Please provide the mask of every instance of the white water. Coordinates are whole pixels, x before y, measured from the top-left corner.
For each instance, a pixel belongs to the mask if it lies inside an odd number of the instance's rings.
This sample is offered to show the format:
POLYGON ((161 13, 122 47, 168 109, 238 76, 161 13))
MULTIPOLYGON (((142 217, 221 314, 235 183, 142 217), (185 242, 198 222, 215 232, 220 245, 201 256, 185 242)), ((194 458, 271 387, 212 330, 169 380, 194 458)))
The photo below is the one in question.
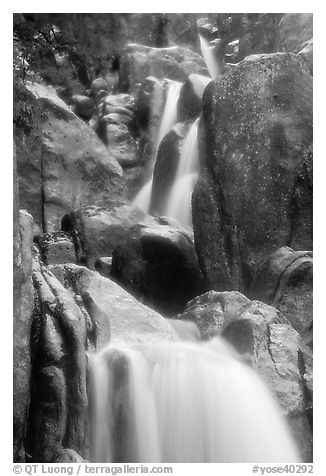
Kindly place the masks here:
POLYGON ((268 390, 254 371, 241 362, 233 350, 219 337, 205 343, 180 342, 136 345, 131 348, 110 346, 92 358, 91 367, 95 397, 92 417, 93 427, 93 462, 221 462, 292 463, 299 462, 297 451, 279 409, 268 390))
POLYGON ((163 214, 176 219, 181 223, 185 225, 192 226, 191 209, 191 197, 198 174, 199 170, 199 157, 197 133, 199 119, 197 119, 190 128, 184 142, 181 152, 175 179, 168 197, 165 210, 163 214))
POLYGON ((199 34, 201 52, 205 62, 208 71, 211 77, 211 78, 215 79, 219 72, 218 64, 214 55, 213 48, 205 38, 200 35, 199 34))
POLYGON ((159 145, 164 136, 165 136, 177 121, 177 104, 180 92, 182 85, 182 83, 175 81, 170 81, 168 84, 167 97, 161 122, 158 135, 158 141, 157 145, 159 145))
MULTIPOLYGON (((156 155, 161 141, 177 121, 177 104, 182 84, 182 83, 175 81, 169 81, 167 91, 166 101, 158 134, 155 153, 156 155)), ((152 189, 153 177, 151 178, 140 190, 134 199, 133 203, 145 213, 149 213, 152 189)))
POLYGON ((184 176, 178 180, 174 182, 168 200, 166 210, 164 214, 169 217, 173 218, 177 220, 184 225, 192 227, 192 209, 191 202, 193 190, 197 179, 198 173, 193 173, 184 176))

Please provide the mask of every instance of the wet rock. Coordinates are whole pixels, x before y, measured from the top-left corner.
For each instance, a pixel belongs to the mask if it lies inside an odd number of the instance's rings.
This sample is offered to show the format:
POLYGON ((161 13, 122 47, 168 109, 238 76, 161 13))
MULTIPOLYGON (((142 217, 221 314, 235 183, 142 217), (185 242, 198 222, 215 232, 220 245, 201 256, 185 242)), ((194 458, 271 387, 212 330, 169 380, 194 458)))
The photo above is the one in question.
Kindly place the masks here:
POLYGON ((202 108, 202 97, 204 90, 207 85, 211 80, 210 78, 196 74, 190 74, 181 89, 179 98, 178 102, 178 106, 179 120, 182 121, 189 119, 193 119, 200 115, 202 108))
POLYGON ((249 57, 208 85, 203 97, 203 126, 199 133, 199 140, 202 168, 193 196, 193 219, 196 248, 207 287, 218 291, 234 289, 248 291, 256 265, 280 246, 289 245, 297 249, 312 249, 312 164, 311 144, 312 138, 312 78, 294 54, 275 53, 268 55, 258 55, 249 57))
POLYGON ((173 220, 163 218, 150 221, 141 226, 134 226, 124 240, 115 247, 112 254, 112 265, 111 276, 127 289, 145 302, 167 315, 182 311, 187 301, 197 295, 201 289, 201 276, 194 247, 191 230, 182 228, 173 220))
POLYGON ((31 352, 30 351, 30 338, 33 308, 32 258, 33 220, 31 216, 27 212, 23 210, 17 213, 19 204, 17 194, 14 200, 14 230, 13 281, 14 285, 13 294, 13 460, 16 462, 25 462, 25 442, 28 418, 30 399, 31 352))
POLYGON ((311 345, 312 341, 313 297, 313 267, 312 252, 306 251, 295 251, 288 247, 283 247, 276 251, 263 262, 258 268, 252 284, 252 296, 273 306, 281 311, 297 331, 308 340, 311 345))
POLYGON ((178 123, 165 135, 160 144, 157 154, 153 176, 152 194, 151 203, 151 213, 159 215, 163 214, 166 207, 166 203, 175 178, 181 154, 182 146, 190 125, 189 123, 178 123))
POLYGON ((313 37, 313 13, 287 13, 283 15, 279 25, 278 39, 276 47, 276 51, 293 51, 297 52, 301 49, 300 46, 313 37))
POLYGON ((166 48, 153 48, 136 44, 129 44, 125 49, 120 59, 119 84, 121 90, 128 91, 136 91, 143 82, 146 77, 153 76, 159 79, 166 78, 182 82, 186 80, 188 74, 194 73, 208 75, 204 62, 201 56, 189 49, 183 47, 177 46, 166 48))
POLYGON ((76 95, 72 96, 71 101, 73 105, 73 111, 75 114, 83 119, 87 120, 91 118, 95 111, 95 104, 92 99, 86 96, 79 95, 76 95))
POLYGON ((291 431, 298 446, 303 461, 308 462, 312 460, 312 430, 311 426, 312 396, 311 390, 312 368, 312 356, 311 349, 307 347, 299 335, 280 312, 273 308, 258 301, 253 301, 222 331, 222 336, 228 340, 237 350, 241 354, 251 361, 252 365, 262 377, 276 398, 289 423, 291 431))
POLYGON ((43 262, 47 265, 49 264, 76 263, 76 257, 74 244, 72 238, 67 234, 63 232, 54 232, 52 233, 48 233, 36 236, 34 239, 40 250, 43 262))
POLYGON ((250 300, 240 293, 235 291, 231 292, 222 292, 211 291, 199 296, 187 303, 184 312, 177 317, 180 319, 185 319, 194 322, 198 327, 202 339, 205 340, 217 335, 219 336, 228 323, 233 321, 239 313, 243 310, 245 306, 249 304, 250 300))
POLYGON ((110 338, 112 343, 116 343, 121 342, 125 343, 160 342, 163 340, 173 340, 177 338, 175 333, 163 317, 148 307, 142 304, 112 280, 105 278, 97 273, 86 268, 71 264, 67 265, 57 265, 51 268, 52 271, 58 278, 68 289, 72 289, 83 297, 84 301, 88 306, 89 312, 96 325, 97 333, 97 350, 106 345, 108 342, 105 337, 109 326, 110 329, 110 338), (89 304, 93 304, 93 311, 89 304))
POLYGON ((17 149, 17 166, 20 184, 21 206, 27 209, 33 216, 37 224, 41 226, 44 232, 56 231, 60 229, 60 222, 63 215, 74 206, 90 203, 94 204, 105 201, 106 197, 121 193, 121 167, 107 151, 94 132, 81 120, 75 116, 65 103, 57 97, 53 89, 39 84, 26 82, 25 93, 25 107, 38 111, 39 116, 33 114, 29 130, 20 127, 19 121, 15 130, 19 145, 17 149))
POLYGON ((94 269, 96 261, 100 258, 107 256, 111 256, 114 248, 126 238, 130 236, 131 229, 136 226, 142 227, 149 223, 155 223, 154 219, 146 215, 135 206, 124 202, 116 201, 105 207, 84 207, 83 209, 74 211, 64 216, 62 222, 62 230, 71 234, 74 238, 79 263, 85 263, 89 268, 94 269))
POLYGON ((45 267, 36 254, 33 264, 33 278, 35 290, 35 306, 33 318, 33 338, 32 342, 33 364, 31 402, 29 421, 29 452, 35 461, 50 462, 65 443, 83 455, 87 449, 87 414, 86 367, 86 348, 87 320, 84 313, 76 303, 74 297, 66 290, 49 270, 45 267))

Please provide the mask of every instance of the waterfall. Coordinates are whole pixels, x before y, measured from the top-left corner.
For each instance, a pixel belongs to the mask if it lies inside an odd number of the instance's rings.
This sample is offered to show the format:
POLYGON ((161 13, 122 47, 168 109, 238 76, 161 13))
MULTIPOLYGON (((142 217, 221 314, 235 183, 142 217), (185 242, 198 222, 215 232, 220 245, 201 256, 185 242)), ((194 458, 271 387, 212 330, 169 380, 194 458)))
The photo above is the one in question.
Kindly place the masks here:
POLYGON ((157 148, 163 138, 169 131, 173 126, 177 120, 177 104, 180 92, 182 85, 182 83, 175 81, 169 81, 167 93, 167 97, 162 118, 159 130, 158 137, 157 148))
POLYGON ((265 385, 251 368, 242 362, 234 350, 222 338, 217 337, 205 343, 182 342, 137 344, 132 347, 109 346, 91 359, 91 375, 93 400, 92 417, 92 458, 94 462, 156 462, 203 462, 230 463, 239 462, 272 463, 299 462, 298 454, 280 410, 265 385))
POLYGON ((205 62, 208 71, 211 77, 211 78, 215 79, 219 72, 218 64, 214 55, 213 48, 205 38, 200 35, 199 34, 201 52, 205 62))
MULTIPOLYGON (((173 126, 177 120, 177 104, 182 84, 182 83, 175 81, 168 81, 167 96, 158 134, 157 142, 155 148, 155 155, 157 155, 158 148, 161 141, 173 126)), ((140 190, 134 199, 133 203, 145 213, 149 213, 150 206, 153 177, 140 189, 140 190)))
POLYGON ((197 132, 199 119, 197 119, 190 128, 184 142, 181 152, 175 179, 168 197, 164 214, 165 215, 176 219, 185 225, 192 226, 191 209, 191 197, 197 177, 199 169, 199 158, 197 132))
POLYGON ((169 217, 174 218, 184 225, 192 227, 192 213, 191 200, 193 191, 197 178, 197 172, 192 174, 188 174, 184 176, 177 181, 175 181, 170 192, 165 213, 163 214, 169 217))

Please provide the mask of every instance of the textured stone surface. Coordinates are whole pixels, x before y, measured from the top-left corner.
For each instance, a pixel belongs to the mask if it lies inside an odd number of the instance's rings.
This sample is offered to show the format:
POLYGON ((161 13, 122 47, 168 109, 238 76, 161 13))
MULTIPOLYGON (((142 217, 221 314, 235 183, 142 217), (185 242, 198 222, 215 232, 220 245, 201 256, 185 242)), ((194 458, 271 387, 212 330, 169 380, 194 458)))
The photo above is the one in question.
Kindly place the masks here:
POLYGON ((33 307, 32 259, 33 219, 27 212, 23 210, 18 213, 18 209, 19 203, 17 194, 14 193, 14 237, 13 270, 13 366, 13 459, 16 462, 25 462, 25 439, 27 427, 30 398, 30 382, 31 366, 30 337, 33 307))
POLYGON ((95 323, 97 331, 96 345, 98 350, 108 343, 107 334, 109 325, 111 342, 116 343, 121 342, 125 343, 158 342, 165 340, 173 340, 177 338, 175 333, 165 319, 156 312, 139 302, 126 291, 114 282, 86 268, 75 265, 58 265, 50 269, 65 286, 81 295, 92 319, 95 323))
POLYGON ((35 310, 34 308, 32 351, 33 359, 32 388, 29 427, 29 452, 35 461, 51 462, 64 445, 82 454, 86 453, 87 445, 87 407, 88 403, 86 385, 86 345, 87 327, 90 321, 88 316, 83 312, 75 301, 73 296, 66 290, 49 270, 45 267, 36 254, 33 264, 33 278, 35 290, 35 310))
POLYGON ((282 247, 260 264, 256 272, 252 285, 251 296, 272 305, 281 311, 293 326, 304 338, 309 344, 312 344, 313 299, 313 269, 312 252, 306 251, 295 251, 288 247, 282 247))
POLYGON ((39 116, 33 114, 33 119, 29 131, 22 129, 17 121, 15 129, 19 144, 17 151, 17 164, 20 186, 21 206, 26 208, 33 216, 37 224, 46 232, 59 230, 62 216, 71 208, 88 203, 96 204, 103 201, 106 197, 120 192, 122 171, 119 165, 112 156, 108 154, 104 146, 93 131, 69 109, 67 105, 58 97, 53 89, 39 84, 27 82, 25 90, 26 102, 23 107, 36 111, 39 116))
POLYGON ((94 269, 96 260, 102 257, 107 257, 112 255, 113 249, 125 239, 130 236, 131 228, 135 226, 144 226, 148 223, 155 224, 155 219, 145 214, 134 205, 124 202, 112 202, 110 206, 102 207, 88 207, 72 212, 64 217, 62 221, 62 229, 71 234, 74 238, 75 246, 79 263, 86 263, 89 268, 94 269))
POLYGON ((251 56, 208 85, 203 97, 203 128, 199 132, 199 136, 202 170, 193 195, 193 220, 196 246, 201 267, 208 287, 218 290, 248 290, 256 264, 280 246, 289 245, 296 249, 312 249, 312 78, 295 54, 277 54, 251 56))

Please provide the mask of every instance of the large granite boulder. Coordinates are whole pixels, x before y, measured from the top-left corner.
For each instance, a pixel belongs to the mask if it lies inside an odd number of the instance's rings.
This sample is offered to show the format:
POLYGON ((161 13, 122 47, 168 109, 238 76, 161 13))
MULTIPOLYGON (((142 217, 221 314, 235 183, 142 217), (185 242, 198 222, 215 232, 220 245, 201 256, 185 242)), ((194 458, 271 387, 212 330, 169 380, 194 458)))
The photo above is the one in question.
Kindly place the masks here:
POLYGON ((56 231, 60 230, 60 222, 63 215, 70 209, 86 204, 96 204, 103 201, 106 197, 119 194, 121 190, 121 168, 89 126, 76 116, 62 100, 58 98, 53 88, 36 83, 26 82, 25 86, 20 85, 16 100, 15 119, 15 134, 17 145, 17 167, 19 179, 21 206, 27 209, 33 216, 37 225, 45 232, 56 231))
POLYGON ((73 211, 63 217, 62 222, 62 230, 70 234, 73 238, 77 255, 78 263, 85 264, 91 269, 95 269, 95 263, 99 258, 112 256, 113 249, 117 246, 129 236, 133 227, 142 227, 148 224, 155 224, 155 219, 145 214, 135 206, 124 202, 116 201, 104 207, 84 207, 79 210, 73 211))
POLYGON ((165 315, 169 315, 182 311, 187 301, 199 294, 202 288, 202 279, 195 251, 191 229, 181 228, 173 219, 156 218, 142 226, 135 226, 124 240, 113 249, 111 276, 132 293, 165 315))
POLYGON ((186 80, 187 76, 192 73, 208 75, 204 61, 200 55, 189 49, 180 46, 176 46, 165 48, 153 48, 137 44, 128 44, 123 53, 120 60, 119 80, 119 86, 122 91, 136 91, 143 82, 146 77, 153 76, 159 79, 166 78, 182 82, 186 80))
POLYGON ((198 134, 202 168, 193 196, 193 222, 197 252, 207 287, 216 290, 248 290, 257 264, 281 246, 289 245, 296 249, 312 249, 312 77, 295 54, 278 53, 249 57, 209 84, 206 88, 203 99, 203 126, 198 134))
POLYGON ((112 257, 111 277, 147 303, 155 306, 160 312, 180 312, 187 301, 197 295, 201 288, 201 275, 198 265, 191 229, 181 228, 175 221, 162 218, 155 218, 144 213, 134 205, 123 202, 112 202, 110 207, 86 207, 63 217, 62 224, 62 229, 73 237, 78 261, 79 264, 85 264, 91 269, 97 268, 102 257, 112 257))
POLYGON ((139 302, 135 298, 113 281, 102 276, 98 273, 77 265, 68 264, 51 266, 51 271, 65 286, 72 293, 80 296, 94 326, 95 334, 93 341, 98 351, 109 343, 127 343, 158 342, 177 339, 175 332, 164 318, 153 310, 139 302))
POLYGON ((312 252, 306 251, 295 251, 288 247, 283 247, 275 252, 259 265, 253 280, 251 294, 254 298, 270 304, 281 311, 293 326, 302 336, 307 343, 312 344, 313 302, 313 265, 312 252))

